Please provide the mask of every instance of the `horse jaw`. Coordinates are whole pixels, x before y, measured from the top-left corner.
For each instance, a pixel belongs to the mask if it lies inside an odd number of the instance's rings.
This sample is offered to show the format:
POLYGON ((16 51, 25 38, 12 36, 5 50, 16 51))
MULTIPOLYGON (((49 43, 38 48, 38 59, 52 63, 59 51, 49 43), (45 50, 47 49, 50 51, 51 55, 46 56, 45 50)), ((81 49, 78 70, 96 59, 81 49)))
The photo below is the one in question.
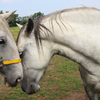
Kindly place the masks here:
POLYGON ((15 24, 21 29, 23 26, 17 23, 15 24))
POLYGON ((10 16, 14 14, 16 11, 15 9, 15 11, 6 13, 4 14, 0 14, 0 16, 1 16, 7 20, 8 20, 10 16))

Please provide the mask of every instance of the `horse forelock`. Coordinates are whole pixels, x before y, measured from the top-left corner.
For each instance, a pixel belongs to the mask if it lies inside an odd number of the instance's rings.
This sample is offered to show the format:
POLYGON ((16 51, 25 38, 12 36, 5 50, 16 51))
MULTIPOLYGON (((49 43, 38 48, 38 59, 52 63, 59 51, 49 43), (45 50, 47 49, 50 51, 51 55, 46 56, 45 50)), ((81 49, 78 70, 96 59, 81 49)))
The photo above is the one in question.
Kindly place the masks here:
POLYGON ((49 33, 53 34, 52 33, 46 26, 41 23, 44 18, 45 20, 46 16, 41 16, 39 17, 33 21, 34 23, 34 32, 36 43, 38 47, 42 46, 41 38, 41 34, 45 35, 48 39, 49 34, 48 36, 48 32, 49 33))

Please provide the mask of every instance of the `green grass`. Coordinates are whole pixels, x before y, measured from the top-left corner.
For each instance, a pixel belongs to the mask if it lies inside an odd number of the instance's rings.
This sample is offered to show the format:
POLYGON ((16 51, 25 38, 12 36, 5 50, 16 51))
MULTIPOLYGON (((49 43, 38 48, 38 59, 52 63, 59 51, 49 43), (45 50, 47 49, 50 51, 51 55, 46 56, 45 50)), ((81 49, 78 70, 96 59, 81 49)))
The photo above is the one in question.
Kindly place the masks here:
POLYGON ((11 27, 11 30, 13 34, 13 36, 16 42, 18 34, 20 29, 17 27, 11 27))
POLYGON ((41 89, 38 93, 31 95, 29 95, 25 93, 21 90, 20 85, 18 85, 18 86, 14 88, 9 88, 11 87, 2 90, 2 92, 0 96, 1 100, 17 100, 15 99, 20 100, 41 100, 42 97, 43 99, 48 100, 55 100, 60 99, 67 98, 68 95, 70 95, 66 92, 70 91, 83 92, 83 90, 81 90, 82 85, 82 81, 81 81, 79 76, 78 65, 76 63, 69 60, 63 57, 59 56, 58 57, 57 55, 53 57, 50 63, 48 68, 47 69, 45 76, 39 84, 40 84, 41 88, 41 89))
MULTIPOLYGON (((21 90, 20 85, 17 85, 19 86, 13 88, 9 87, 7 88, 3 88, 0 93, 0 100, 62 100, 60 99, 64 100, 68 98, 69 94, 68 92, 72 91, 73 93, 76 92, 84 92, 82 88, 83 87, 82 83, 83 84, 81 79, 80 76, 78 69, 78 64, 75 63, 70 60, 60 56, 56 55, 57 56, 54 56, 51 60, 46 72, 45 76, 39 84, 40 84, 41 88, 41 89, 38 93, 31 95, 26 94, 26 93, 21 90)), ((19 29, 16 27, 15 27, 11 28, 11 29, 14 34, 14 36, 15 40, 16 40, 18 33, 19 29)))

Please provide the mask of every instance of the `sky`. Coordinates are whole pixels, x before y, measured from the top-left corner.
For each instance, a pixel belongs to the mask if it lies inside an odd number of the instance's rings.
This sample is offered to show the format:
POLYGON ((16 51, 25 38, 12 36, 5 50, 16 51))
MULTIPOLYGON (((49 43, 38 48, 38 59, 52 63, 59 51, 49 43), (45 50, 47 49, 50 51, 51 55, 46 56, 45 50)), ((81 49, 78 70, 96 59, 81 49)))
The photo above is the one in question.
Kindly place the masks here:
POLYGON ((85 6, 90 7, 94 7, 98 9, 100 9, 100 0, 0 0, 0 10, 1 10, 5 13, 7 11, 11 12, 15 10, 17 10, 16 13, 17 14, 19 14, 19 17, 28 16, 33 15, 35 13, 40 12, 45 14, 43 15, 46 15, 50 13, 64 9, 74 8, 79 7, 85 6))

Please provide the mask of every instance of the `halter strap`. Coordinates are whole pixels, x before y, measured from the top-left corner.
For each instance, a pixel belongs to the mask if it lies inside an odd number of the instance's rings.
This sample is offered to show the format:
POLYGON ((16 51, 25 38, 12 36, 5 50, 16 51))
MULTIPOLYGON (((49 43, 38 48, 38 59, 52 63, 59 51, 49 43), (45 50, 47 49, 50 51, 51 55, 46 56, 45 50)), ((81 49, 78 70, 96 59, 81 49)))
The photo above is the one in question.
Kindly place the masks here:
POLYGON ((21 61, 21 59, 17 59, 19 60, 15 60, 5 61, 0 60, 0 67, 2 67, 4 65, 13 64, 22 62, 21 61))

